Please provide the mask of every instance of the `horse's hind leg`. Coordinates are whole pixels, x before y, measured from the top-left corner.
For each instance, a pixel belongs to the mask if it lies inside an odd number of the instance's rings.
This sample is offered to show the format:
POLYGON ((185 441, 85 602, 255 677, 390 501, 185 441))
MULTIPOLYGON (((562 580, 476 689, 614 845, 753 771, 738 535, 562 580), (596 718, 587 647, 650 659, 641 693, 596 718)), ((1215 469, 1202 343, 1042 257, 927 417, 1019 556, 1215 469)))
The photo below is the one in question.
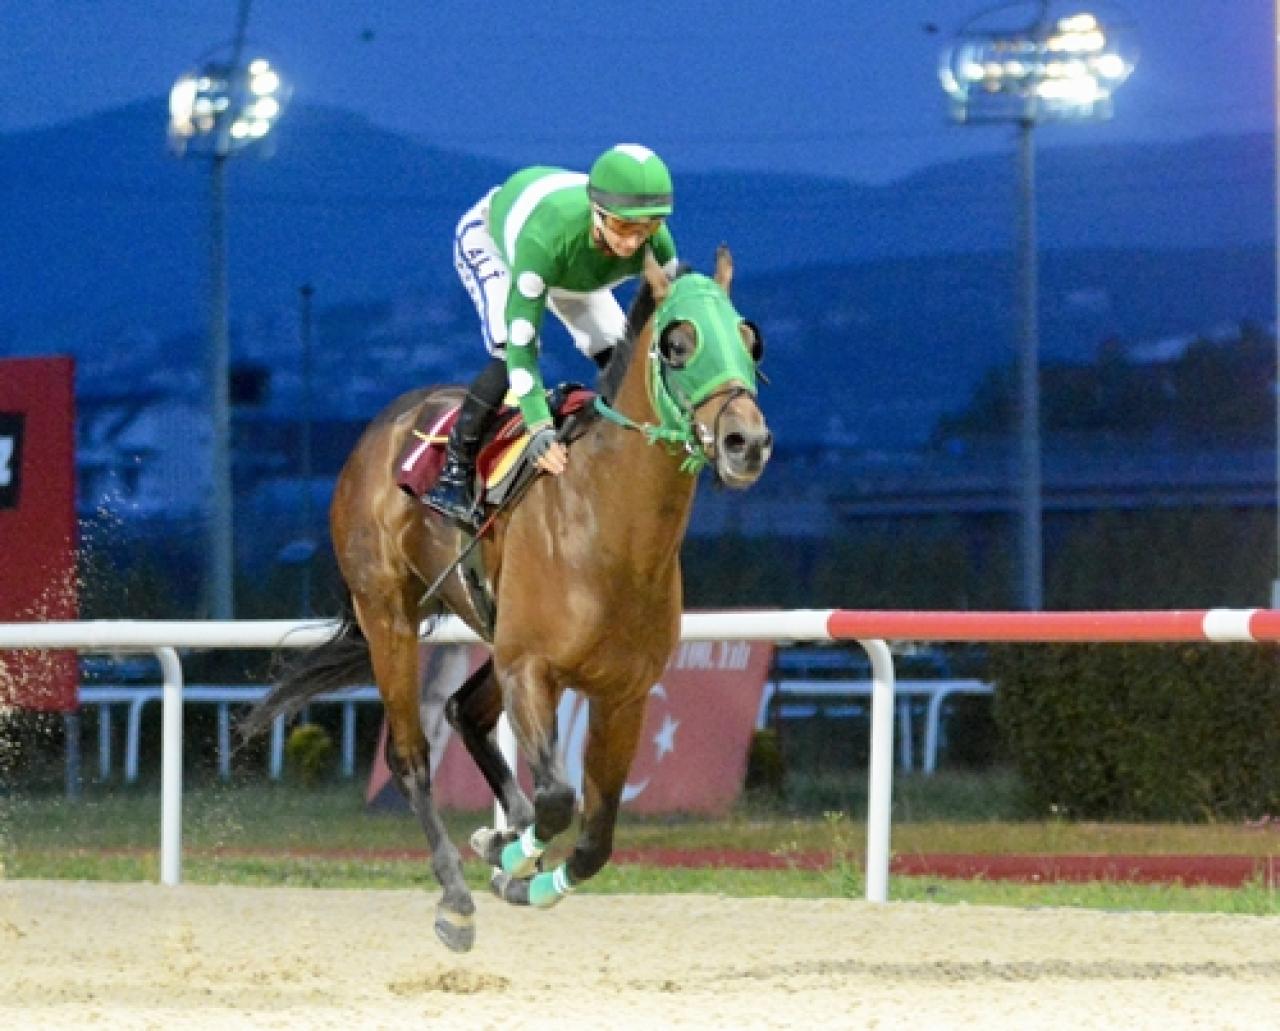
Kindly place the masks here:
POLYGON ((375 675, 384 704, 389 727, 388 764, 425 833, 431 850, 433 870, 444 891, 433 928, 442 942, 454 951, 468 951, 474 943, 474 901, 463 877, 459 853, 451 841, 431 796, 429 747, 422 728, 419 705, 417 624, 413 605, 406 596, 398 608, 367 596, 356 597, 356 611, 370 648, 375 675))
POLYGON ((502 843, 507 843, 535 821, 533 806, 520 787, 514 774, 496 744, 493 733, 502 711, 502 698, 490 658, 470 676, 463 686, 450 697, 445 706, 445 714, 450 724, 461 737, 467 749, 503 808, 512 831, 502 843))

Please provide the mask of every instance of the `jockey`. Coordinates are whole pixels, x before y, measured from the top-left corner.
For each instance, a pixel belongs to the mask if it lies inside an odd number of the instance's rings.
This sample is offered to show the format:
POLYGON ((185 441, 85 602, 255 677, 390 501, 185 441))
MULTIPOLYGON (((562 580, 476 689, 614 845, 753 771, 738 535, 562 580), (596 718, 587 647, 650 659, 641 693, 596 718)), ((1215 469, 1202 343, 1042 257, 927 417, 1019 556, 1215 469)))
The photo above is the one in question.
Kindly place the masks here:
POLYGON ((669 274, 677 267, 675 244, 665 222, 673 207, 671 176, 663 160, 642 145, 620 144, 600 155, 587 175, 544 166, 523 169, 493 190, 461 218, 456 231, 454 264, 476 307, 490 360, 469 388, 447 443, 446 462, 435 487, 423 498, 428 505, 474 530, 478 523, 471 487, 480 440, 510 386, 530 435, 529 454, 541 471, 557 475, 565 469, 568 450, 557 440, 538 363, 539 333, 545 309, 549 307, 567 328, 577 349, 604 368, 614 345, 625 334, 626 318, 611 289, 642 272, 646 242, 669 274))

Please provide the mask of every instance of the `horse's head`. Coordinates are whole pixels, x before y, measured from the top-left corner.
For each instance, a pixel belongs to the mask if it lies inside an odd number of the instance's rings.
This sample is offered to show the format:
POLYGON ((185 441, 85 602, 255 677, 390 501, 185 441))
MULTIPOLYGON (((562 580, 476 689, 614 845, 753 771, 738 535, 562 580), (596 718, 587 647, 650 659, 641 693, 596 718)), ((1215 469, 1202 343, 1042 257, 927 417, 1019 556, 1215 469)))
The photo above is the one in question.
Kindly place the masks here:
POLYGON ((700 460, 711 464, 719 481, 732 488, 747 488, 759 478, 771 454, 773 440, 757 401, 757 365, 762 357, 763 343, 756 325, 742 318, 728 298, 734 268, 728 247, 719 247, 714 278, 692 273, 669 280, 650 252, 644 272, 655 302, 649 357, 650 396, 661 423, 689 429, 700 460))

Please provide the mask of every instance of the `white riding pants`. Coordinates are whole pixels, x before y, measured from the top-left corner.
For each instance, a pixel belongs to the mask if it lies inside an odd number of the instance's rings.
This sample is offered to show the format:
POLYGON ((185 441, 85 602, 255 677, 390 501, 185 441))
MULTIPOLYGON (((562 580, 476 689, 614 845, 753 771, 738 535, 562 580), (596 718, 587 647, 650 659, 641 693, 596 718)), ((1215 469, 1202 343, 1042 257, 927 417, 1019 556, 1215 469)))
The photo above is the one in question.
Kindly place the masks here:
MULTIPOLYGON (((455 235, 455 266, 462 282, 476 307, 486 348, 495 358, 504 356, 507 337, 505 310, 511 282, 510 272, 488 228, 490 202, 495 188, 459 220, 455 235)), ((550 288, 546 304, 567 329, 577 350, 589 357, 609 347, 625 334, 626 321, 624 312, 609 287, 587 293, 550 288)))

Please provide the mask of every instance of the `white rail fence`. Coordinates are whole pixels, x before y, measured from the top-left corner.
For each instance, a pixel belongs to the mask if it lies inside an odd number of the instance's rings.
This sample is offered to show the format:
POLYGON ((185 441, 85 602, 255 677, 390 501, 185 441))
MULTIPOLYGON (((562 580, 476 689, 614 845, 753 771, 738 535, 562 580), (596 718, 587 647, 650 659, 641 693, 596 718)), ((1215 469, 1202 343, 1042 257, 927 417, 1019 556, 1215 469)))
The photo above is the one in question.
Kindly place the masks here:
MULTIPOLYGON (((143 711, 147 705, 163 701, 163 688, 135 684, 128 686, 82 686, 79 690, 79 703, 97 707, 99 776, 104 782, 111 776, 113 753, 113 709, 118 706, 125 708, 125 732, 123 778, 126 784, 134 784, 139 776, 143 711)), ((219 777, 224 781, 230 779, 232 751, 231 732, 231 707, 253 705, 265 698, 271 689, 266 686, 240 685, 184 685, 182 702, 216 705, 217 735, 217 765, 219 777)), ((309 704, 334 704, 342 707, 342 728, 340 754, 342 776, 349 779, 355 775, 356 704, 381 703, 376 688, 365 686, 326 693, 311 699, 309 704)), ((268 772, 272 780, 280 780, 283 771, 284 717, 273 719, 268 755, 268 772)))
MULTIPOLYGON (((262 649, 311 648, 329 639, 337 625, 331 621, 100 621, 0 624, 0 649, 58 649, 97 653, 152 652, 160 662, 162 718, 160 882, 170 886, 181 882, 182 720, 184 682, 177 649, 262 649)), ((862 642, 871 659, 873 675, 872 700, 871 798, 867 858, 867 898, 872 901, 887 900, 889 805, 892 788, 893 666, 887 645, 881 641, 862 642)), ((832 640, 825 628, 829 611, 799 611, 792 612, 687 614, 682 621, 682 641, 755 640, 808 642, 832 640)), ((450 644, 474 643, 479 640, 461 621, 451 618, 440 622, 423 640, 427 643, 450 644)), ((504 753, 514 762, 514 741, 509 732, 502 735, 504 753)))
MULTIPOLYGON (((787 643, 857 640, 872 663, 868 819, 866 855, 866 900, 887 902, 893 762, 892 755, 895 690, 893 660, 886 640, 1071 642, 1280 641, 1280 610, 1217 609, 1155 612, 983 613, 810 610, 686 614, 682 621, 682 641, 764 640, 787 643)), ((178 649, 198 648, 259 649, 310 648, 329 640, 336 628, 334 621, 103 621, 0 624, 0 649, 72 650, 98 653, 153 652, 159 661, 162 675, 162 723, 160 883, 175 886, 181 881, 182 725, 184 686, 178 649)), ((439 622, 423 641, 441 644, 474 643, 479 639, 459 621, 452 618, 439 622)), ((502 736, 504 753, 514 762, 514 743, 509 732, 502 736)))

